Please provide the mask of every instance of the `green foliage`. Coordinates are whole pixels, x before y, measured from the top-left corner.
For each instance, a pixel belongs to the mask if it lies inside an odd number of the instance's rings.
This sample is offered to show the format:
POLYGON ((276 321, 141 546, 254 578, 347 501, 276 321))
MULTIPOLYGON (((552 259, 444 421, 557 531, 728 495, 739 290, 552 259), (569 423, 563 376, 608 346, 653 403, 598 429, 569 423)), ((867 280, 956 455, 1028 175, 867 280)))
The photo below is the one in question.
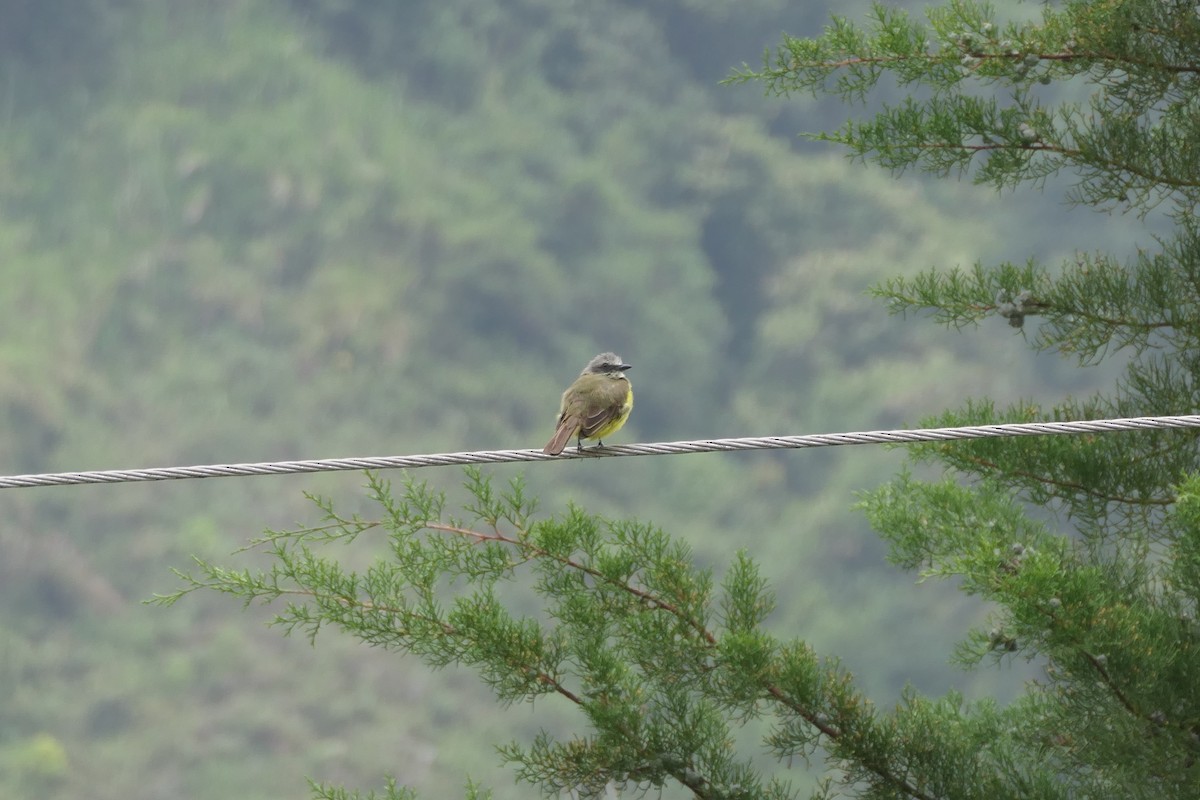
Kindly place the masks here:
MULTIPOLYGON (((863 501, 873 523, 890 538, 895 561, 926 576, 952 576, 999 608, 990 632, 975 631, 958 653, 967 665, 1020 653, 1046 660, 1046 679, 1008 710, 989 702, 969 704, 953 693, 934 701, 909 690, 891 713, 877 712, 837 661, 818 658, 801 640, 780 640, 762 627, 774 608, 774 597, 751 559, 740 553, 722 580, 694 564, 689 548, 649 526, 594 517, 574 508, 564 517, 537 521, 521 481, 498 493, 481 473, 468 469, 466 519, 446 514, 446 497, 410 480, 399 497, 379 477, 368 475, 369 492, 382 517, 340 517, 329 501, 313 498, 324 515, 319 525, 269 533, 256 542, 272 555, 269 571, 233 571, 201 560, 180 591, 159 599, 166 605, 199 588, 231 594, 247 603, 284 601, 273 624, 313 637, 330 624, 373 646, 414 654, 433 667, 468 665, 478 672, 501 704, 556 700, 572 708, 587 732, 561 738, 544 731, 527 744, 515 740, 499 749, 520 780, 539 785, 545 793, 660 789, 672 782, 701 797, 794 797, 779 777, 764 782, 759 768, 735 733, 750 722, 768 721, 769 729, 756 750, 779 760, 808 759, 821 751, 843 770, 845 783, 878 797, 1055 798, 1130 795, 1132 787, 1147 786, 1160 796, 1187 796, 1196 748, 1194 698, 1200 649, 1194 618, 1199 558, 1195 478, 1180 487, 1181 509, 1163 523, 1175 536, 1176 557, 1153 568, 1123 552, 1098 556, 1029 519, 1009 488, 988 480, 973 489, 948 481, 929 485, 905 476, 863 501), (347 544, 385 533, 388 553, 347 571, 347 544)), ((314 786, 314 797, 350 798, 343 790, 314 786)), ((386 797, 408 797, 390 783, 386 797)))
MULTIPOLYGON (((1125 262, 1105 253, 1077 254, 1055 272, 1035 262, 934 271, 890 280, 876 291, 897 312, 926 309, 944 324, 963 328, 994 314, 1019 329, 1038 320, 1030 345, 1095 364, 1124 350, 1125 376, 1114 392, 1043 408, 1028 401, 1002 411, 982 400, 928 422, 934 425, 1187 413, 1198 405, 1197 276, 1200 272, 1195 212, 1200 195, 1194 59, 1200 35, 1195 9, 1178 4, 1074 2, 1044 9, 1041 21, 1001 24, 985 5, 955 1, 928 13, 928 27, 880 5, 864 28, 840 19, 818 40, 787 39, 762 72, 744 72, 737 78, 763 80, 770 92, 829 91, 859 102, 888 78, 927 91, 819 138, 848 146, 852 154, 900 172, 913 166, 939 175, 972 169, 975 181, 1005 189, 1067 171, 1075 178, 1068 199, 1102 209, 1125 207, 1148 219, 1160 208, 1170 229, 1151 228, 1159 251, 1140 250, 1125 262), (1039 91, 1039 86, 1072 81, 1089 89, 1086 104, 1039 91)), ((1185 797, 1194 794, 1200 711, 1194 691, 1200 659, 1190 541, 1195 537, 1188 497, 1197 465, 1194 432, 1160 431, 1126 435, 1022 438, 923 445, 909 451, 915 461, 941 465, 957 476, 930 483, 905 474, 864 498, 863 507, 890 545, 892 560, 925 576, 951 577, 996 608, 990 628, 974 629, 957 651, 964 664, 1022 656, 1042 665, 1046 674, 1014 708, 1024 764, 1040 762, 1057 770, 1056 785, 1076 796, 1185 797)))
POLYGON ((40 733, 26 740, 8 744, 0 749, 0 764, 8 774, 12 775, 16 787, 32 796, 51 793, 63 784, 70 768, 68 755, 61 741, 48 733, 40 733))
POLYGON ((1046 663, 1046 679, 1033 687, 1021 704, 1021 737, 1044 759, 1063 766, 1059 783, 1091 796, 1188 796, 1194 783, 1190 766, 1197 757, 1198 710, 1194 687, 1200 662, 1200 637, 1195 623, 1196 585, 1188 583, 1189 556, 1184 554, 1196 537, 1185 503, 1178 512, 1139 527, 1176 551, 1170 559, 1152 558, 1150 543, 1129 535, 1096 541, 1096 529, 1084 526, 1084 542, 1066 534, 1051 534, 1043 524, 1030 521, 1010 488, 989 479, 970 489, 951 482, 921 483, 904 476, 863 501, 874 525, 891 541, 893 560, 925 576, 957 577, 964 590, 988 598, 998 610, 988 631, 976 630, 959 649, 959 659, 967 665, 1019 655, 1046 663))
POLYGON ((530 743, 513 742, 499 748, 520 779, 540 786, 547 795, 567 790, 598 797, 609 787, 645 791, 676 783, 699 797, 784 798, 796 794, 778 779, 764 779, 752 756, 738 747, 736 732, 753 720, 771 723, 758 751, 779 760, 808 759, 822 748, 846 770, 847 782, 870 786, 879 796, 1056 797, 1052 772, 1032 764, 1005 775, 996 765, 1013 762, 1024 745, 1008 733, 1017 719, 987 704, 974 708, 953 695, 933 702, 909 693, 892 714, 879 713, 836 660, 820 660, 802 640, 778 640, 762 627, 774 608, 774 597, 750 557, 740 553, 722 580, 695 565, 689 548, 651 526, 591 516, 576 508, 561 518, 538 520, 519 480, 501 493, 480 472, 468 469, 466 519, 446 514, 446 497, 410 480, 399 497, 378 476, 368 475, 369 494, 383 515, 376 518, 338 516, 330 501, 314 498, 324 517, 318 525, 268 533, 256 542, 272 556, 269 571, 235 571, 200 560, 180 591, 158 598, 165 605, 199 589, 231 594, 245 602, 282 602, 273 624, 313 639, 330 624, 373 646, 413 654, 434 668, 465 664, 476 670, 502 704, 554 699, 569 705, 588 732, 561 738, 544 731, 530 743), (377 532, 386 534, 389 552, 360 570, 347 570, 344 546, 377 532), (322 550, 340 544, 336 559, 322 550))
MULTIPOLYGON (((397 785, 394 779, 389 778, 382 794, 371 790, 365 794, 356 791, 352 792, 348 791, 343 788, 310 782, 310 789, 314 800, 415 800, 416 795, 409 789, 397 785)), ((469 800, 486 800, 491 795, 487 793, 481 794, 472 787, 465 796, 469 800)))
POLYGON ((1194 89, 1186 78, 1196 70, 1192 59, 1200 40, 1200 27, 1190 6, 1146 0, 1118 4, 1078 1, 1044 9, 1040 21, 996 24, 994 10, 986 4, 956 0, 928 12, 928 27, 901 10, 878 3, 865 26, 837 17, 825 36, 813 40, 788 37, 762 71, 742 71, 737 80, 762 80, 771 93, 831 92, 850 102, 861 102, 885 76, 906 87, 921 86, 932 93, 883 108, 869 123, 848 122, 840 131, 815 137, 845 145, 855 155, 899 172, 912 166, 943 175, 975 166, 974 180, 1005 189, 1068 169, 1077 179, 1068 197, 1077 203, 1148 210, 1166 200, 1177 219, 1186 219, 1195 207, 1200 158, 1192 145, 1200 129, 1194 110, 1194 89), (1083 81, 1089 88, 1087 103, 1062 101, 1039 91, 1042 85, 1083 81))
MULTIPOLYGON (((1063 256, 1062 215, 988 203, 949 183, 895 182, 791 139, 793 126, 832 127, 829 104, 763 104, 755 92, 717 87, 713 78, 787 29, 819 24, 825 10, 786 2, 475 0, 391 3, 255 0, 234 3, 18 2, 3 3, 0 64, 0 448, 11 472, 540 445, 563 386, 596 349, 613 347, 637 365, 638 409, 623 435, 636 439, 879 427, 910 421, 971 392, 1054 397, 1104 379, 1013 357, 1006 319, 1062 325, 1046 348, 1098 360, 1110 341, 1147 349, 1190 334, 1189 274, 1172 267, 1181 240, 1123 259, 1098 254, 1129 241, 1135 215, 1081 227, 1082 262, 1111 294, 1039 278, 982 282, 948 310, 990 324, 974 339, 898 325, 863 298, 864 285, 929 265, 1008 257, 1005 248, 1063 256), (1118 300, 1120 286, 1181 301, 1168 314, 1118 300)), ((331 784, 376 785, 384 768, 440 796, 489 763, 477 741, 534 740, 533 725, 571 731, 549 702, 495 710, 475 694, 467 671, 396 671, 392 658, 326 637, 320 650, 256 633, 261 608, 233 617, 215 596, 151 615, 133 604, 160 583, 165 566, 234 549, 249 518, 277 526, 305 512, 283 478, 21 492, 5 495, 9 523, 0 534, 0 603, 7 613, 0 656, 0 747, 7 753, 50 735, 68 756, 67 768, 33 796, 129 798, 159 794, 277 798, 303 792, 303 774, 331 784)), ((953 680, 969 697, 1021 679, 1017 671, 957 680, 941 664, 947 634, 969 623, 976 606, 908 591, 907 578, 884 572, 881 549, 846 512, 848 488, 873 484, 890 470, 885 455, 865 452, 743 459, 717 456, 660 462, 549 465, 530 472, 530 486, 553 509, 571 501, 686 533, 693 563, 716 571, 747 547, 778 595, 768 630, 803 633, 806 648, 840 653, 856 670, 855 689, 890 703, 907 679, 939 693, 953 680)), ((1129 410, 1191 408, 1187 360, 1167 358, 1128 378, 1129 410)), ((752 677, 771 650, 751 628, 752 613, 715 604, 713 615, 730 614, 729 651, 752 677)), ((1161 456, 1106 470, 1110 484, 1185 465, 1187 448, 1164 436, 1161 456)), ((767 782, 774 767, 754 719, 731 734, 767 782)), ((1067 477, 1104 473, 1088 459, 1137 457, 1083 441, 1067 477)), ((497 597, 517 620, 539 616, 539 600, 498 581, 497 597)), ((303 479, 345 508, 350 476, 303 479)), ((891 286, 903 309, 934 307, 909 290, 916 283, 891 286)), ((12 769, 0 768, 0 795, 25 796, 12 769)), ((1160 484, 1135 496, 1161 511, 1169 496, 1160 484)), ((1080 73, 1055 96, 1079 101, 1088 76, 1080 73)), ((750 693, 759 684, 729 672, 727 693, 750 693)), ((1161 35, 1146 50, 1188 58, 1161 35)), ((1069 65, 1044 57, 1027 78, 1069 65)), ((1077 404, 1087 414, 1109 413, 1099 399, 1077 404)), ((877 90, 894 99, 904 92, 884 79, 877 90)))

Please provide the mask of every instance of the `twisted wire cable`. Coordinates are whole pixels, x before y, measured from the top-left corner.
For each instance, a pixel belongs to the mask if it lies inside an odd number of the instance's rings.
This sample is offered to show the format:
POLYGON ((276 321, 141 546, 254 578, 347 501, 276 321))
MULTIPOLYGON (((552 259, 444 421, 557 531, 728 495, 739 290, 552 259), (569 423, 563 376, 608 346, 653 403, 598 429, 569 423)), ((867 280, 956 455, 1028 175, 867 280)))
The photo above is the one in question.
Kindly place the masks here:
POLYGON ((81 484, 103 484, 242 476, 273 475, 352 470, 405 468, 410 469, 439 466, 548 461, 596 458, 758 450, 771 450, 870 444, 897 444, 1020 436, 1055 435, 1165 429, 1200 428, 1200 415, 1187 415, 1079 421, 1015 423, 957 427, 854 432, 789 436, 750 437, 638 444, 570 449, 555 457, 538 450, 499 450, 400 456, 342 458, 330 459, 35 474, 0 477, 0 489, 81 484))

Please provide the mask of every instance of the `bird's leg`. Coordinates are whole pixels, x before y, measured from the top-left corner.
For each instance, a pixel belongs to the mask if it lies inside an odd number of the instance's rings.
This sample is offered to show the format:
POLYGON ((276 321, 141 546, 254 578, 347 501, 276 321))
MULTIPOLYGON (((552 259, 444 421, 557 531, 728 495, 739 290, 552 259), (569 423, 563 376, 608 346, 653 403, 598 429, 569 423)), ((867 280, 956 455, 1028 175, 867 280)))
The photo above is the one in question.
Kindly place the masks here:
POLYGON ((590 452, 604 447, 603 442, 597 439, 597 444, 590 448, 584 447, 582 443, 582 435, 577 437, 577 451, 581 453, 590 452))

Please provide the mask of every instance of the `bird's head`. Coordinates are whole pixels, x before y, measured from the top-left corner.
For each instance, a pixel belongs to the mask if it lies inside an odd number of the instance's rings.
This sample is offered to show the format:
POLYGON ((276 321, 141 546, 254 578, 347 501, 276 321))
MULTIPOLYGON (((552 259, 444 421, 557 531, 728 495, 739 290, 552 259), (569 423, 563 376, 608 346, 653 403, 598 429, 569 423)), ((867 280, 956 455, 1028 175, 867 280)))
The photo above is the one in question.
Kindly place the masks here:
POLYGON ((631 365, 625 364, 619 356, 611 352, 604 352, 591 359, 581 374, 606 374, 612 377, 623 378, 623 373, 631 368, 631 365))

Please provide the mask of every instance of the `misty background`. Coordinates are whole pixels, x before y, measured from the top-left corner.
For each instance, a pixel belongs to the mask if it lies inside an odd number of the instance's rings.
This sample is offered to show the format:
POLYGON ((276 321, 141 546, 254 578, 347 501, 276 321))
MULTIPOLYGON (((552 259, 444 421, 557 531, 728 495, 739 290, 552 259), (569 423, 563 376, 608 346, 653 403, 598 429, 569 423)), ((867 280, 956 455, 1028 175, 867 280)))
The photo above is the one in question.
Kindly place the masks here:
MULTIPOLYGON (((869 4, 749 0, 409 0, 393 3, 344 0, 0 0, 0 470, 3 474, 541 447, 552 431, 560 393, 594 353, 613 349, 629 363, 637 400, 630 423, 609 443, 831 432, 908 426, 973 397, 1047 402, 1111 383, 1119 362, 1095 370, 1035 352, 1002 318, 956 333, 919 318, 891 317, 865 290, 891 276, 982 261, 1070 260, 1076 250, 1126 252, 1150 239, 1138 220, 1066 207, 1060 183, 999 195, 960 177, 891 176, 797 134, 831 129, 901 95, 881 92, 863 110, 827 98, 765 97, 759 86, 719 83, 787 34, 817 35, 832 12, 856 18, 869 4)), ((320 520, 305 490, 366 513, 360 474, 351 473, 0 491, 0 796, 123 800, 304 797, 307 778, 369 790, 390 773, 430 797, 458 797, 468 776, 505 798, 529 796, 501 767, 493 745, 580 720, 552 703, 501 709, 468 671, 429 671, 414 659, 374 651, 330 630, 312 645, 264 627, 271 610, 195 595, 168 609, 141 602, 174 588, 191 555, 256 568, 256 555, 229 555, 266 528, 320 520)), ((1033 673, 1013 666, 965 673, 947 664, 954 642, 988 613, 947 584, 921 584, 884 561, 884 548, 853 509, 857 491, 876 486, 903 465, 903 451, 861 446, 788 452, 583 461, 489 468, 499 485, 520 473, 547 516, 574 502, 593 513, 652 521, 686 542, 719 576, 740 547, 761 564, 780 600, 770 628, 842 659, 880 706, 894 704, 906 682, 926 692, 1009 699, 1033 673)), ((462 502, 461 472, 447 468, 413 473, 462 502)), ((1000 2, 1001 15, 1030 17, 1037 5, 1000 2)), ((801 787, 804 764, 778 764, 801 787)))

